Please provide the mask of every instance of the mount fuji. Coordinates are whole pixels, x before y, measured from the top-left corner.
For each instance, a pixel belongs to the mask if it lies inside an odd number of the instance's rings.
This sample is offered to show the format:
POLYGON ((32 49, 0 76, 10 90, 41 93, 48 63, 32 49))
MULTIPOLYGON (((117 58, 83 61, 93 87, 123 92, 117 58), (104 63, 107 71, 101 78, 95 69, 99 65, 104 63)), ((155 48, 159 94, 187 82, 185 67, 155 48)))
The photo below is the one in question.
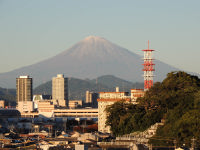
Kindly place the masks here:
MULTIPOLYGON (((43 61, 8 72, 0 74, 0 86, 8 88, 12 88, 15 87, 15 80, 17 76, 24 75, 29 75, 33 78, 34 86, 37 86, 49 80, 57 74, 63 73, 66 77, 83 78, 96 78, 103 75, 113 75, 126 80, 134 82, 143 82, 142 71, 143 66, 141 64, 143 63, 142 56, 136 54, 109 41, 103 38, 94 36, 87 37, 70 48, 55 56, 43 61)), ((156 75, 155 80, 160 81, 165 78, 167 73, 173 71, 177 70, 177 69, 169 65, 157 60, 156 63, 156 75)))

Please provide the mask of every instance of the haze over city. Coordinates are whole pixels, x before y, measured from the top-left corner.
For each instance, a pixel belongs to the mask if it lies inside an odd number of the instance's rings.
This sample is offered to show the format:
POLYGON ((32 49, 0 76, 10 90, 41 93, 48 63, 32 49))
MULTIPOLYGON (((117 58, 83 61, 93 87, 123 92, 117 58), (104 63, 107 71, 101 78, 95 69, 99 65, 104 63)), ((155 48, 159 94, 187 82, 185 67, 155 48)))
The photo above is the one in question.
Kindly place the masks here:
POLYGON ((69 48, 74 44, 90 35, 102 37, 127 49, 142 56, 143 54, 141 50, 147 48, 147 40, 150 40, 150 48, 155 49, 155 58, 175 67, 186 71, 195 72, 200 72, 198 65, 199 61, 199 50, 198 52, 200 31, 199 29, 200 23, 199 0, 187 1, 188 0, 167 1, 161 1, 157 0, 147 1, 137 1, 133 0, 123 1, 110 0, 94 1, 90 0, 80 1, 66 1, 62 0, 58 1, 48 0, 38 1, 40 0, 28 1, 24 0, 12 1, 0 0, 0 17, 1 21, 0 28, 0 47, 1 51, 0 68, 0 73, 11 71, 15 69, 36 63, 56 55, 69 48))

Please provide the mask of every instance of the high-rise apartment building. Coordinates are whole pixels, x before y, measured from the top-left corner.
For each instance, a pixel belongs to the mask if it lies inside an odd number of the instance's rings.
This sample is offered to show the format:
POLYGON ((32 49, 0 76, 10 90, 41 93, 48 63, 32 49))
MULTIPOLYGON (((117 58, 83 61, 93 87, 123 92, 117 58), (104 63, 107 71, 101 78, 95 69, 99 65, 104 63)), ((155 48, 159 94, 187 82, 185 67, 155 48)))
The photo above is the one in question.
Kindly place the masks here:
POLYGON ((18 78, 16 78, 16 90, 17 106, 18 110, 22 112, 31 111, 33 111, 32 93, 32 78, 31 78, 28 76, 21 76, 18 78))
POLYGON ((17 96, 17 102, 24 101, 32 101, 32 78, 31 78, 28 76, 20 76, 20 77, 16 79, 16 84, 17 94, 16 92, 17 96))
POLYGON ((92 93, 90 91, 86 91, 86 101, 84 102, 88 103, 92 103, 92 93))
POLYGON ((57 77, 53 77, 52 80, 52 99, 54 104, 59 106, 66 107, 64 106, 68 105, 68 78, 64 78, 64 75, 62 74, 57 74, 57 77))

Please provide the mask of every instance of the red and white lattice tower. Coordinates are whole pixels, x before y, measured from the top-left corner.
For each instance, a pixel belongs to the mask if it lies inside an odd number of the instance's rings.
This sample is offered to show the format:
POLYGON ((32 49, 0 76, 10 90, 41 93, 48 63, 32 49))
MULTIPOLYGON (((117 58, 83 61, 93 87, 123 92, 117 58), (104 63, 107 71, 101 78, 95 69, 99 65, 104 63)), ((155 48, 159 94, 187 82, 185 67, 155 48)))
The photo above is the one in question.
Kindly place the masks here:
POLYGON ((153 85, 153 75, 154 77, 153 73, 155 70, 155 64, 153 63, 152 52, 155 50, 149 49, 149 40, 148 43, 148 49, 141 50, 144 51, 144 65, 143 63, 144 69, 143 67, 144 75, 144 90, 146 90, 150 89, 153 85))

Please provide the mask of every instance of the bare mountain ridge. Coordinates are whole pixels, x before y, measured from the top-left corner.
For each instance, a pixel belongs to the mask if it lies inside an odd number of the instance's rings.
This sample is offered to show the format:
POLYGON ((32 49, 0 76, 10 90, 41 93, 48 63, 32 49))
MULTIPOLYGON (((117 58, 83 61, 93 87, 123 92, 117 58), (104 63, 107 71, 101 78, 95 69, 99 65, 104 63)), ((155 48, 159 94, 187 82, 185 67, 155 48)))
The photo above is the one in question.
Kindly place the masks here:
MULTIPOLYGON (((141 56, 134 53, 128 50, 110 42, 103 38, 94 36, 89 36, 84 39, 65 51, 53 57, 35 64, 17 69, 10 72, 0 74, 0 86, 12 88, 15 87, 15 78, 21 75, 29 75, 33 78, 34 86, 37 86, 47 81, 51 80, 52 77, 56 76, 56 74, 61 73, 65 74, 66 77, 85 78, 95 78, 99 76, 110 74, 129 81, 136 82, 143 82, 142 71, 142 61, 141 56)), ((159 61, 156 61, 156 76, 155 80, 160 81, 165 78, 166 74, 171 71, 178 70, 170 66, 159 61)))

